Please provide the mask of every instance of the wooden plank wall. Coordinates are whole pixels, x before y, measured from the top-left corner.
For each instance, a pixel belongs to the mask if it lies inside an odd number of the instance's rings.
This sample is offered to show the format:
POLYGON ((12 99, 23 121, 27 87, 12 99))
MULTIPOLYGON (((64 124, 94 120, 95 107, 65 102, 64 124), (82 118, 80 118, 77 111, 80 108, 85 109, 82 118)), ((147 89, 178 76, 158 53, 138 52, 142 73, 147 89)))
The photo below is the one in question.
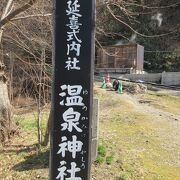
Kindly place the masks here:
POLYGON ((97 60, 98 68, 131 68, 136 69, 143 70, 143 58, 144 50, 143 46, 139 46, 136 44, 133 44, 129 45, 121 45, 105 47, 103 51, 102 49, 98 50, 98 58, 97 60))

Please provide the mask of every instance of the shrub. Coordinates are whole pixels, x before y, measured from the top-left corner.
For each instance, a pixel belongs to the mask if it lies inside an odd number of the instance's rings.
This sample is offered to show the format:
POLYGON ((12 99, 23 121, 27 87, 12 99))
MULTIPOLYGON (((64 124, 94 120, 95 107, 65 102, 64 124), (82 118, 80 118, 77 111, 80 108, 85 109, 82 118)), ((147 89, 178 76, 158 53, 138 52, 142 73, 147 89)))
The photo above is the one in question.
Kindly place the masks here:
POLYGON ((102 145, 99 145, 98 148, 98 155, 102 157, 105 157, 107 152, 106 148, 102 145))
POLYGON ((114 158, 111 154, 111 156, 107 156, 106 159, 106 164, 111 165, 113 161, 114 158))

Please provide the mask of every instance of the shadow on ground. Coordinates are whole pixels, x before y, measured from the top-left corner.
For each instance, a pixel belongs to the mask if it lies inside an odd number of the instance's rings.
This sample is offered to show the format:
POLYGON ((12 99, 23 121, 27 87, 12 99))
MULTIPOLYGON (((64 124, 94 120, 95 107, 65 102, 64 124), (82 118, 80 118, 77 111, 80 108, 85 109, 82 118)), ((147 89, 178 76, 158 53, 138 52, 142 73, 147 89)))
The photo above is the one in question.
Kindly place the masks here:
POLYGON ((29 153, 27 152, 35 151, 37 148, 37 144, 34 144, 29 146, 19 145, 6 145, 1 149, 0 150, 0 154, 3 153, 14 153, 18 154, 24 152, 29 153))
POLYGON ((26 171, 35 169, 39 169, 48 168, 49 164, 49 150, 48 150, 45 152, 35 153, 35 154, 25 157, 25 161, 19 163, 14 166, 13 167, 12 169, 16 171, 26 171))

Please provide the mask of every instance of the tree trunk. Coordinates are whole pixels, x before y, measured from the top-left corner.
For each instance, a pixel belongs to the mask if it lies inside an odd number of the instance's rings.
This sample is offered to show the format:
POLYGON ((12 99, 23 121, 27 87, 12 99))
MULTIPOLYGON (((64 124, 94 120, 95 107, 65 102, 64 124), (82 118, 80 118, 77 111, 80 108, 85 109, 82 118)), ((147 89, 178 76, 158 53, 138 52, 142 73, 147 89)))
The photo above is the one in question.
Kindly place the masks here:
MULTIPOLYGON (((8 94, 7 81, 6 77, 4 75, 4 68, 5 68, 4 64, 0 62, 0 143, 4 143, 7 139, 9 139, 11 134, 16 132, 15 124, 11 121, 12 117, 12 109, 9 98, 8 94)), ((30 0, 26 3, 20 7, 12 11, 13 0, 7 0, 7 3, 1 17, 0 18, 0 44, 1 46, 3 32, 6 25, 10 21, 19 14, 25 11, 34 5, 37 1, 38 0, 30 0)))
POLYGON ((52 118, 53 113, 52 112, 52 108, 51 108, 48 120, 45 134, 44 140, 42 144, 44 146, 48 146, 49 142, 50 135, 50 131, 52 124, 52 120, 53 116, 52 118))
POLYGON ((12 109, 9 98, 8 93, 7 80, 4 74, 4 69, 5 67, 1 62, 0 67, 0 143, 2 143, 2 144, 9 139, 12 133, 11 128, 12 130, 12 109))

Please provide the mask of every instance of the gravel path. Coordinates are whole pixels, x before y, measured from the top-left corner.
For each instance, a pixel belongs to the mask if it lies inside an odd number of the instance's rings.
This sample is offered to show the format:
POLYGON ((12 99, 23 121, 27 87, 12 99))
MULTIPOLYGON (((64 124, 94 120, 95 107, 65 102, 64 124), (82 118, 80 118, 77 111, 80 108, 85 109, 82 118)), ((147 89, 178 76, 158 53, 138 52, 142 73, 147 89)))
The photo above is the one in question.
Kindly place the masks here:
POLYGON ((150 124, 151 122, 152 127, 154 127, 152 135, 157 137, 160 141, 162 147, 162 151, 166 151, 170 152, 171 155, 170 162, 164 162, 171 165, 173 165, 180 166, 180 115, 177 115, 158 108, 154 107, 147 101, 143 101, 141 97, 141 96, 134 95, 124 94, 124 96, 127 100, 133 104, 136 111, 142 113, 152 116, 150 124))
POLYGON ((124 96, 133 104, 137 111, 143 112, 146 113, 151 114, 156 117, 156 116, 160 116, 164 118, 164 119, 170 121, 168 120, 173 121, 171 120, 175 121, 179 121, 180 124, 180 115, 176 115, 172 113, 156 108, 152 106, 149 102, 150 101, 142 100, 142 98, 140 96, 132 95, 125 94, 124 96))

